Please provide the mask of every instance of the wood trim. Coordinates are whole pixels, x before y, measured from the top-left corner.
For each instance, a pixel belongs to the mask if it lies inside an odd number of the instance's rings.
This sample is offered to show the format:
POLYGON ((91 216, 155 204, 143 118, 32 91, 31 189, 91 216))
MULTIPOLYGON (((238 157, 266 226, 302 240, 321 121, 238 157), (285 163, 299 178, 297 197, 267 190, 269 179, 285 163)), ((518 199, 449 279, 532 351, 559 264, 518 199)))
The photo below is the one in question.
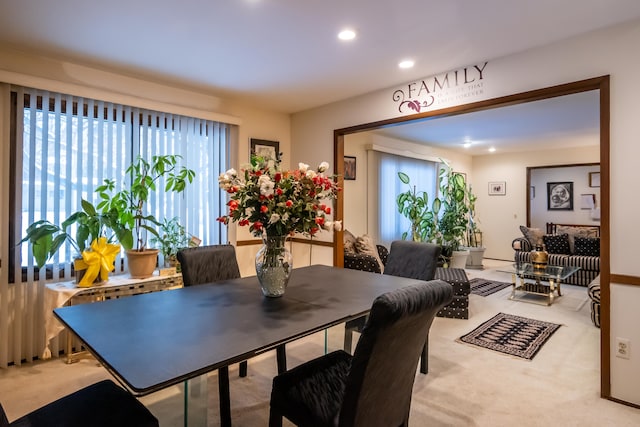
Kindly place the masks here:
MULTIPOLYGON (((611 391, 610 380, 610 355, 609 351, 610 329, 610 222, 610 177, 610 75, 602 76, 491 99, 457 106, 358 125, 334 130, 334 163, 337 173, 343 172, 344 136, 349 134, 372 130, 426 118, 445 117, 551 98, 593 90, 599 90, 600 96, 600 160, 601 182, 601 341, 601 397, 610 398, 611 391)), ((341 221, 344 217, 344 193, 339 191, 336 203, 336 220, 341 221)), ((343 252, 342 245, 335 245, 334 250, 334 265, 342 265, 343 252)), ((334 243, 337 238, 342 238, 342 232, 334 233, 334 243)), ((525 192, 528 200, 529 192, 525 192)))
POLYGON ((640 286, 640 277, 636 276, 623 275, 615 274, 611 274, 610 277, 610 282, 633 286, 640 286))
MULTIPOLYGON (((311 245, 312 246, 316 246, 333 247, 335 243, 331 241, 324 241, 302 238, 298 238, 294 237, 287 240, 290 242, 305 244, 311 245)), ((263 243, 261 239, 254 239, 250 240, 240 240, 236 242, 236 246, 249 246, 262 245, 263 243)))

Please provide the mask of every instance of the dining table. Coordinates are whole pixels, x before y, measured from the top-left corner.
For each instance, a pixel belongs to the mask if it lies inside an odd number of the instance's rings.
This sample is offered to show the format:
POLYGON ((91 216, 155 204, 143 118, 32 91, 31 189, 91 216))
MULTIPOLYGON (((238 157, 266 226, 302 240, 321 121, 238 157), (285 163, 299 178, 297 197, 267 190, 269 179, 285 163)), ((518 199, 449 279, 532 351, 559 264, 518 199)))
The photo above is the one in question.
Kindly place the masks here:
MULTIPOLYGON (((278 372, 286 370, 285 344, 367 314, 378 295, 422 281, 324 265, 312 265, 293 269, 285 294, 277 299, 262 296, 258 279, 254 276, 94 303, 56 308, 53 313, 68 329, 80 339, 95 358, 133 395, 143 396, 183 383, 193 380, 216 369, 227 378, 220 382, 220 425, 231 426, 231 416, 228 383, 228 366, 271 350, 277 350, 278 372)), ((185 426, 188 421, 185 408, 185 426)))

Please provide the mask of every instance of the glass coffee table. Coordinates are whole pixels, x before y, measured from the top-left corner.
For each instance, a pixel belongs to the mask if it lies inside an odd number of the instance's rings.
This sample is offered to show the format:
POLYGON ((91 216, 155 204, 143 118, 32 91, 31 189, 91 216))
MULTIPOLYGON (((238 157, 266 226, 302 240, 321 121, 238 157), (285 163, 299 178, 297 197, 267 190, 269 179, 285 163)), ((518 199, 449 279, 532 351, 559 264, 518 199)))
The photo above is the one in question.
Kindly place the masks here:
POLYGON ((512 292, 509 299, 548 305, 552 305, 557 294, 558 297, 562 296, 561 291, 561 282, 577 272, 581 268, 574 266, 558 266, 548 265, 542 268, 535 267, 529 263, 522 263, 499 269, 498 271, 512 274, 512 292), (541 303, 540 298, 530 297, 532 295, 545 296, 541 303))

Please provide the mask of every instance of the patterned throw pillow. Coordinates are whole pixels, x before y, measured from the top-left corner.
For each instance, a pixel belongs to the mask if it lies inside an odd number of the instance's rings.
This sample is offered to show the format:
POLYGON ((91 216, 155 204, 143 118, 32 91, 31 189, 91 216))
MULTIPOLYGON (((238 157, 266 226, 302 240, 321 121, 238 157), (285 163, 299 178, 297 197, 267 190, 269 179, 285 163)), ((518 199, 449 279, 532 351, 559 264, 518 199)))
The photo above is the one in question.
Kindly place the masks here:
POLYGON ((520 226, 520 229, 524 236, 529 242, 532 248, 542 244, 543 237, 544 233, 541 229, 537 228, 531 228, 524 226, 520 226))
POLYGON ((357 253, 357 250, 355 246, 356 244, 356 238, 352 233, 345 229, 343 233, 343 238, 344 252, 351 253, 357 253))
POLYGON ((566 234, 562 234, 560 235, 544 235, 543 239, 546 250, 549 254, 570 254, 570 249, 568 235, 566 234))
POLYGON ((568 234, 569 238, 570 253, 573 254, 575 251, 575 238, 580 237, 598 237, 598 227, 577 227, 557 225, 556 230, 556 234, 568 234))
POLYGON ((600 239, 598 238, 579 237, 575 237, 575 255, 590 256, 600 256, 600 239))
POLYGON ((366 234, 357 238, 355 246, 358 254, 364 254, 372 256, 377 260, 380 267, 381 272, 385 271, 384 270, 384 266, 377 250, 377 246, 376 245, 371 237, 366 234))

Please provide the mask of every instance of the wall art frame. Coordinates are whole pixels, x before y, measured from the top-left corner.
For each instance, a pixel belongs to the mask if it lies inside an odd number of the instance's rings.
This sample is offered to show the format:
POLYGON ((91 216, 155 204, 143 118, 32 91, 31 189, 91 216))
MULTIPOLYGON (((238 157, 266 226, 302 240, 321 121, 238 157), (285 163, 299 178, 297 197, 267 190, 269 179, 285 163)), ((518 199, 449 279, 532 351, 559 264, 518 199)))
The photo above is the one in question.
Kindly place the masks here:
POLYGON ((250 154, 260 156, 266 158, 270 158, 276 160, 280 160, 281 154, 279 148, 279 141, 273 141, 260 139, 250 138, 250 154))
POLYGON ((547 182, 547 210, 552 211, 574 211, 573 202, 573 182, 547 182))
POLYGON ((506 182, 504 181, 500 181, 498 182, 489 182, 488 185, 488 195, 493 196, 502 196, 506 195, 506 182))
POLYGON ((344 156, 344 180, 356 180, 356 174, 357 170, 356 157, 352 156, 344 156))

